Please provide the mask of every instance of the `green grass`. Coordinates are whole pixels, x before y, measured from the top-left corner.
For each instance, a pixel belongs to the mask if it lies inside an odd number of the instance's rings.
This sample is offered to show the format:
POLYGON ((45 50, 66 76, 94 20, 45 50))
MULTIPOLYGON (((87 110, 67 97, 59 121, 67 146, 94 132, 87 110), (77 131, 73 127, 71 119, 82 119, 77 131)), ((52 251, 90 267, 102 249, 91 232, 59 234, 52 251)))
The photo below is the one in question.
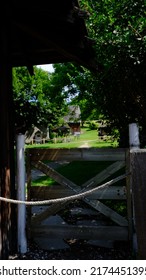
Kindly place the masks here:
MULTIPOLYGON (((71 162, 67 165, 59 167, 57 170, 59 173, 68 179, 72 181, 78 185, 81 185, 87 181, 91 178, 95 176, 103 170, 107 168, 109 165, 113 163, 114 162, 106 161, 101 162, 91 161, 82 161, 84 162, 78 161, 75 161, 71 162)), ((32 182, 32 186, 50 186, 56 183, 55 181, 47 176, 41 176, 41 177, 37 179, 32 182)), ((124 173, 124 169, 123 169, 114 174, 114 176, 115 177, 116 177, 124 173)), ((109 180, 111 180, 113 177, 113 176, 110 176, 109 180)), ((115 183, 118 185, 119 183, 120 182, 115 183)))
POLYGON ((47 176, 42 176, 37 179, 32 181, 31 185, 34 186, 50 186, 56 183, 55 182, 52 178, 51 178, 47 176))
POLYGON ((79 185, 83 184, 84 183, 91 178, 95 176, 100 172, 111 164, 111 162, 104 162, 86 161, 81 162, 77 161, 74 161, 63 167, 58 168, 57 171, 61 174, 75 183, 79 185))
POLYGON ((26 145, 26 148, 78 148, 83 145, 87 143, 89 147, 102 148, 106 148, 117 147, 117 142, 115 141, 107 140, 109 141, 99 140, 97 132, 97 130, 90 130, 86 127, 81 129, 81 134, 79 138, 78 139, 73 136, 70 137, 71 142, 53 143, 49 142, 44 144, 40 144, 26 145))

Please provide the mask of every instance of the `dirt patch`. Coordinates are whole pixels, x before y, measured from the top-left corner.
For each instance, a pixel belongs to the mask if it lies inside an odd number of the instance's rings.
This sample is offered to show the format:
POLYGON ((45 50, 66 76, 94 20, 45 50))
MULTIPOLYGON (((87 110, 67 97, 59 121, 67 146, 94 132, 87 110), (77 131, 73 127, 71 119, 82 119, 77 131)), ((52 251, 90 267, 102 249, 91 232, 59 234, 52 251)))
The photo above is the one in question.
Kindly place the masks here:
POLYGON ((88 142, 86 142, 79 147, 81 148, 89 148, 89 146, 88 142))

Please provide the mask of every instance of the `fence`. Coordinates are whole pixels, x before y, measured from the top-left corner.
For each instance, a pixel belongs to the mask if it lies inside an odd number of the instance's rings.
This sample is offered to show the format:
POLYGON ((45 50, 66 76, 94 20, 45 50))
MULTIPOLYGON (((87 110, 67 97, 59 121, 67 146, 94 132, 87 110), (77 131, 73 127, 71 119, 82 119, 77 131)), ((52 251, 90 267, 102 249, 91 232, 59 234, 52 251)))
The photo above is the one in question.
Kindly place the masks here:
MULTIPOLYGON (((40 200, 53 198, 64 197, 79 193, 84 189, 86 191, 94 188, 100 185, 101 183, 110 178, 120 169, 125 168, 125 173, 127 170, 128 150, 124 149, 113 149, 79 148, 74 149, 28 149, 27 154, 27 180, 28 184, 27 188, 28 194, 28 200, 40 200), (111 162, 107 168, 80 186, 71 181, 60 174, 48 165, 43 162, 45 161, 65 161, 69 162, 76 161, 107 161, 111 162), (31 185, 31 171, 32 167, 35 167, 46 175, 52 178, 57 182, 57 186, 45 187, 35 187, 31 185)), ((81 198, 84 202, 98 212, 100 212, 111 220, 113 224, 110 226, 90 227, 82 226, 82 231, 79 226, 53 227, 49 228, 41 225, 42 221, 50 216, 58 212, 66 206, 69 202, 60 203, 49 206, 45 211, 30 218, 30 234, 34 236, 47 235, 55 237, 56 236, 64 236, 64 238, 71 238, 69 237, 84 239, 88 238, 97 239, 124 240, 130 240, 132 231, 131 226, 131 197, 128 180, 126 180, 127 184, 119 186, 115 186, 105 187, 102 191, 99 187, 94 194, 81 198), (127 217, 124 217, 103 203, 106 199, 113 200, 127 200, 127 217)))

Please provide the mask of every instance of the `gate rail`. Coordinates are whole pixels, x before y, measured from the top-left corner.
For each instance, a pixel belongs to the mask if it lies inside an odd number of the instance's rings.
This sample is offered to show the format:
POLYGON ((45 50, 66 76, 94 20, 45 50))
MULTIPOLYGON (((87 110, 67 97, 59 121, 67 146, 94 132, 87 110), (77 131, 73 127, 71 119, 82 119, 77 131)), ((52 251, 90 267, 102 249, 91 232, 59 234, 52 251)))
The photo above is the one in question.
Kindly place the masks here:
MULTIPOLYGON (((34 149, 27 149, 27 184, 28 200, 49 198, 56 198, 70 195, 80 193, 82 189, 91 189, 99 185, 117 171, 124 167, 128 172, 127 163, 129 153, 127 149, 111 148, 100 149, 96 148, 86 148, 64 149, 40 149, 36 148, 34 149), (47 160, 50 161, 69 161, 67 162, 76 161, 114 161, 111 165, 101 172, 89 180, 81 186, 79 186, 63 176, 43 162, 47 160), (31 171, 33 166, 55 180, 60 185, 53 186, 48 188, 46 187, 31 187, 31 171)), ((83 199, 85 203, 108 217, 116 223, 115 229, 116 233, 112 234, 114 239, 121 240, 124 226, 126 234, 123 234, 123 240, 130 240, 132 231, 131 226, 131 219, 132 215, 131 210, 131 201, 130 186, 128 183, 123 186, 110 186, 108 190, 105 187, 104 191, 97 190, 95 194, 83 199), (118 199, 122 200, 127 199, 127 219, 105 205, 101 200, 108 199, 118 199)), ((31 230, 33 234, 38 235, 43 232, 48 234, 53 231, 55 236, 56 228, 48 229, 40 226, 41 230, 37 230, 40 223, 49 216, 58 212, 68 204, 67 202, 56 205, 49 206, 45 211, 31 219, 31 230)), ((100 228, 100 232, 104 232, 104 236, 107 235, 107 239, 109 238, 108 233, 108 229, 110 230, 109 226, 105 234, 105 228, 100 228)), ((82 239, 87 235, 86 230, 82 230, 82 239)), ((71 231, 68 230, 65 235, 67 234, 71 235, 71 231)), ((77 226, 76 231, 80 232, 77 226)), ((101 239, 103 239, 103 235, 101 233, 101 239)), ((89 231, 94 231, 94 228, 89 231)), ((112 232, 114 232, 114 226, 112 232)))

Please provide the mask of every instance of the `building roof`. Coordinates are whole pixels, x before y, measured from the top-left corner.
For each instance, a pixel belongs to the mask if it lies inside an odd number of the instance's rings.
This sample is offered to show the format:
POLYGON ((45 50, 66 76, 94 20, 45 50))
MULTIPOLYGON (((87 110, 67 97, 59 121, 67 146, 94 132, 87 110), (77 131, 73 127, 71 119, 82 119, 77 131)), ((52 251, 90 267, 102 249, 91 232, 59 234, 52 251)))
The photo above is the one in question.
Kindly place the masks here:
POLYGON ((76 62, 92 70, 97 69, 97 64, 95 61, 95 55, 92 47, 93 41, 89 39, 85 23, 86 12, 81 10, 77 0, 46 0, 38 1, 34 0, 28 1, 29 0, 22 1, 14 0, 11 9, 11 18, 10 35, 12 39, 11 42, 12 66, 25 66, 67 62, 76 62))
POLYGON ((68 114, 64 117, 64 121, 68 123, 76 123, 81 122, 81 114, 80 107, 76 105, 70 105, 72 106, 68 106, 68 114))

